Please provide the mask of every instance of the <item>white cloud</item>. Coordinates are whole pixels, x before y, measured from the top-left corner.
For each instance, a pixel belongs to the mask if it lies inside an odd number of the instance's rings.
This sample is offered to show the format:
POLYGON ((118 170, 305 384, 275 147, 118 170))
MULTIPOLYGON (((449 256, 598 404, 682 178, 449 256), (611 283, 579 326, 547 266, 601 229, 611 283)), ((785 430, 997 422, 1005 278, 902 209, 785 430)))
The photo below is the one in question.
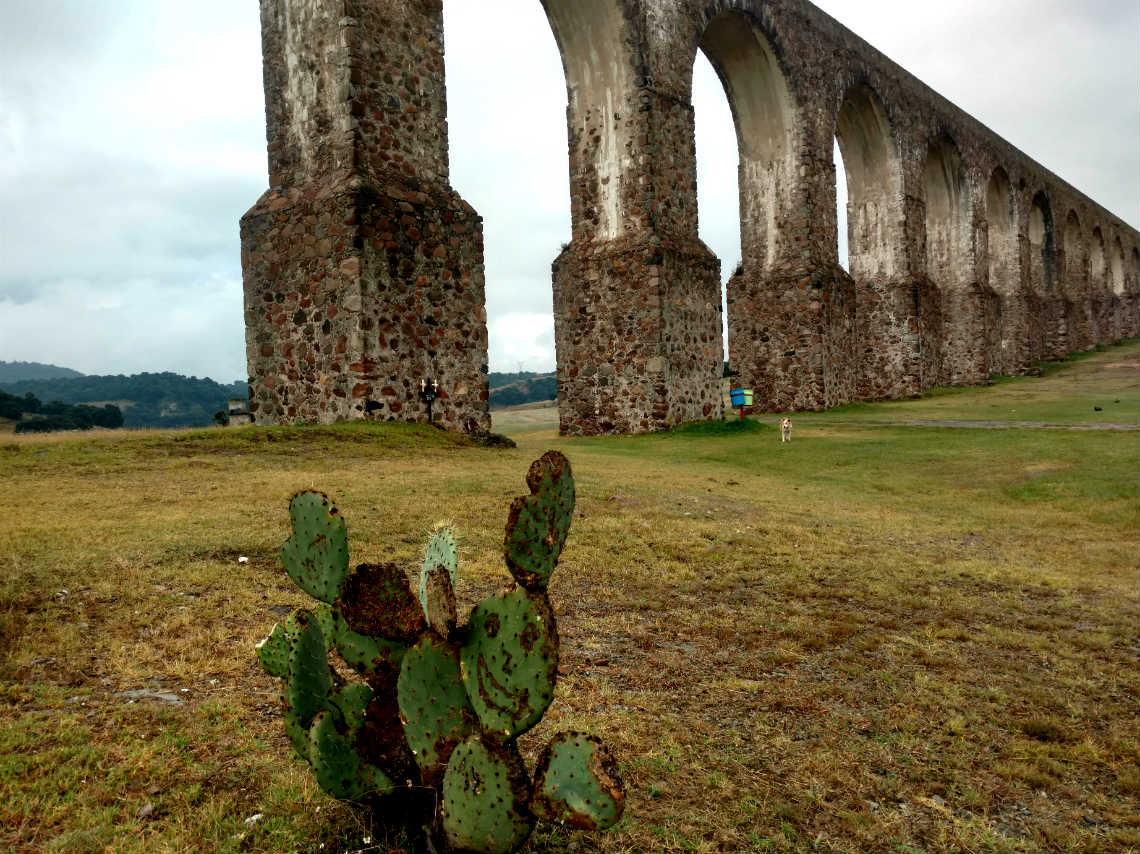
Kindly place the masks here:
POLYGON ((490 319, 488 332, 491 366, 492 370, 504 372, 527 371, 545 372, 555 370, 553 317, 550 312, 534 313, 510 312, 490 319))
POLYGON ((224 384, 245 377, 244 364, 234 364, 231 341, 244 339, 240 281, 218 276, 193 282, 189 288, 172 292, 153 280, 134 279, 115 283, 97 283, 76 279, 64 279, 42 284, 36 299, 18 303, 0 298, 0 341, 4 342, 4 360, 43 361, 60 364, 91 374, 122 374, 176 370, 187 375, 208 376, 224 384), (44 341, 44 330, 50 330, 50 340, 44 341))

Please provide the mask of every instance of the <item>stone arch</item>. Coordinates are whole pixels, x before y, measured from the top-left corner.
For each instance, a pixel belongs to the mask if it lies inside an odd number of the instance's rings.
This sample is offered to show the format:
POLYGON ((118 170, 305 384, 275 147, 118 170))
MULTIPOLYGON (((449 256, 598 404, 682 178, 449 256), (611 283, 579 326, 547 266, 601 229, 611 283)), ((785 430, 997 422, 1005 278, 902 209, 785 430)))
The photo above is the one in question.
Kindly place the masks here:
POLYGON ((1066 218, 1063 239, 1064 271, 1062 293, 1063 305, 1059 306, 1056 321, 1057 351, 1084 350, 1092 346, 1091 333, 1091 306, 1089 302, 1088 264, 1080 219, 1075 210, 1070 209, 1066 218))
POLYGON ((787 190, 794 182, 798 160, 795 103, 773 45, 755 18, 744 12, 730 9, 714 14, 708 19, 699 44, 722 83, 734 120, 739 152, 739 192, 742 264, 746 271, 763 272, 773 268, 781 252, 781 229, 790 201, 787 190))
POLYGON ((1123 296, 1126 291, 1125 282, 1124 259, 1123 247, 1120 238, 1117 236, 1112 250, 1110 254, 1111 284, 1112 293, 1116 296, 1123 296))
POLYGON ((858 83, 848 89, 837 116, 835 132, 846 172, 848 197, 848 246, 851 276, 857 281, 878 277, 891 277, 899 272, 899 218, 898 203, 902 196, 900 163, 886 111, 876 92, 866 83, 858 83))
POLYGON ((926 233, 926 276, 941 288, 954 288, 962 282, 962 246, 965 234, 967 200, 964 183, 964 170, 960 152, 952 139, 944 134, 930 144, 923 175, 926 233))
POLYGON ((922 178, 925 219, 925 278, 937 292, 935 296, 941 308, 942 339, 938 365, 932 366, 930 379, 937 383, 961 384, 975 382, 985 375, 985 310, 973 279, 965 250, 969 234, 969 202, 965 182, 965 170, 960 151, 952 138, 944 134, 930 142, 922 178))
POLYGON ((1014 214, 1013 196, 1008 174, 1000 166, 995 168, 987 184, 986 201, 986 214, 988 233, 989 267, 989 278, 991 287, 1004 298, 1011 298, 1017 291, 1016 261, 1016 225, 1014 214))
MULTIPOLYGON (((828 354, 849 351, 854 299, 847 277, 819 271, 817 256, 803 252, 819 232, 834 234, 832 223, 805 215, 821 172, 809 154, 808 117, 801 114, 778 38, 762 5, 731 0, 716 0, 702 6, 692 47, 693 61, 698 49, 704 53, 721 82, 732 113, 737 139, 742 264, 728 282, 726 311, 730 361, 744 386, 755 389, 756 406, 769 410, 821 408, 850 399, 853 373, 828 354), (804 276, 813 276, 810 289, 803 286, 804 276)), ((692 67, 684 55, 678 59, 686 71, 692 67)))
POLYGON ((610 0, 541 0, 559 49, 566 78, 571 159, 571 193, 573 232, 577 240, 614 240, 631 226, 624 197, 638 190, 627 185, 625 175, 632 165, 630 138, 635 134, 637 114, 634 57, 627 44, 629 27, 619 4, 610 0))
POLYGON ((1033 198, 1029 216, 1028 229, 1028 240, 1030 248, 1029 271, 1030 286, 1037 295, 1051 295, 1055 293, 1056 287, 1055 262, 1055 241, 1053 219, 1049 200, 1044 191, 1039 191, 1033 198))
POLYGON ((1087 296, 1087 280, 1086 267, 1084 261, 1083 242, 1081 238, 1081 225, 1079 217, 1074 210, 1070 210, 1066 219, 1064 236, 1065 282, 1066 297, 1072 300, 1082 299, 1087 296))
POLYGON ((1016 373, 1021 362, 1020 343, 1023 326, 1023 309, 1018 291, 1017 237, 1014 198, 1008 175, 999 165, 992 172, 986 188, 987 257, 990 298, 987 304, 991 307, 988 325, 991 333, 988 339, 991 345, 986 367, 990 373, 1016 373))
POLYGON ((1093 228, 1090 243, 1090 288, 1094 295, 1099 297, 1105 293, 1107 285, 1106 278, 1107 269, 1106 264, 1105 246, 1102 232, 1099 226, 1093 228))
POLYGON ((1131 254, 1132 258, 1132 262, 1133 290, 1140 288, 1140 248, 1134 247, 1131 254))

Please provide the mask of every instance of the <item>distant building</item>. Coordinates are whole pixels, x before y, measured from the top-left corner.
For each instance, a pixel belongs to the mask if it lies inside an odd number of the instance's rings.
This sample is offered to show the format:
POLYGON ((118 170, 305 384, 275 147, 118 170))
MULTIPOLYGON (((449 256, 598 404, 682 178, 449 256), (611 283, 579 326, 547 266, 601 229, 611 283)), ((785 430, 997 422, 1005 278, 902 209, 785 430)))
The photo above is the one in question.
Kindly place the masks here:
POLYGON ((253 422, 252 416, 248 409, 247 398, 235 397, 227 399, 228 426, 240 426, 252 424, 253 422))

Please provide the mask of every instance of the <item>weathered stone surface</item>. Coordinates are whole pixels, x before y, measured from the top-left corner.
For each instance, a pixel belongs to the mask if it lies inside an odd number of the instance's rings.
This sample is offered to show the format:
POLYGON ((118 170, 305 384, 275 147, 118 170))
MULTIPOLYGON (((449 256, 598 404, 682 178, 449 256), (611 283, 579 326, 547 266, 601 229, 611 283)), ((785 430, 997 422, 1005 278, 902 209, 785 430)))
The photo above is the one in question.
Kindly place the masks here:
MULTIPOLYGON (((763 409, 816 409, 854 400, 904 397, 936 385, 980 383, 993 373, 1022 374, 1037 360, 1140 334, 1140 234, 968 116, 805 0, 541 0, 561 54, 567 82, 572 238, 552 265, 561 430, 574 434, 647 431, 720 414, 720 312, 727 312, 731 363, 763 409), (742 263, 720 305, 719 262, 698 239, 691 79, 696 51, 703 49, 724 83, 738 130, 742 263), (849 274, 836 259, 834 139, 843 151, 848 185, 849 274)), ((252 412, 259 422, 426 417, 416 393, 422 376, 440 380, 439 420, 454 429, 483 430, 488 423, 481 220, 449 187, 440 0, 262 0, 270 189, 242 222, 252 412)))
POLYGON ((434 420, 452 429, 473 432, 489 429, 482 225, 479 216, 448 185, 448 172, 441 5, 437 2, 380 2, 372 0, 264 0, 262 8, 270 188, 241 221, 251 411, 257 423, 328 422, 354 418, 426 420, 427 410, 419 395, 421 379, 436 379, 440 395, 433 405, 434 420))

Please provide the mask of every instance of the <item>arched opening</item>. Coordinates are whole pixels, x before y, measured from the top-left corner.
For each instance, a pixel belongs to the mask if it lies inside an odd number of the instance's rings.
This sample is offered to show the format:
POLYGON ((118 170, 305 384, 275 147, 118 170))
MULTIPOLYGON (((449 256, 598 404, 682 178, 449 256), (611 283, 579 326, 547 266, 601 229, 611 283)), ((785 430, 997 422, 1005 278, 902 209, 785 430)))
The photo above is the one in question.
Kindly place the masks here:
POLYGON ((1093 229, 1090 248, 1090 287, 1094 296, 1100 297, 1105 293, 1106 287, 1105 277, 1106 273, 1106 261, 1104 241, 1102 232, 1099 226, 1093 229))
POLYGON ((996 306, 980 291, 967 241, 971 233, 963 161, 955 142, 945 135, 931 141, 924 168, 923 185, 925 208, 926 278, 937 290, 942 312, 942 349, 937 382, 957 385, 977 383, 987 375, 989 362, 994 360, 993 328, 997 313, 996 306))
MULTIPOLYGON (((898 160, 885 111, 879 98, 869 86, 858 84, 847 92, 837 118, 835 135, 837 150, 841 153, 846 201, 846 231, 849 271, 856 281, 890 277, 897 273, 899 262, 896 249, 897 218, 896 201, 901 197, 898 160)), ((840 192, 840 178, 837 174, 837 197, 840 192)), ((837 157, 836 164, 838 174, 840 161, 837 157)))
POLYGON ((1070 210, 1066 220, 1064 239, 1066 298, 1073 300, 1083 299, 1087 294, 1087 283, 1081 237, 1081 227, 1079 219, 1075 211, 1070 210))
POLYGON ((483 222, 489 371, 499 373, 554 371, 555 363, 552 294, 549 281, 551 258, 570 234, 570 201, 566 189, 567 160, 566 85, 555 39, 544 28, 543 10, 536 4, 511 2, 500 13, 539 33, 538 37, 511 46, 514 57, 527 71, 527 85, 514 100, 487 100, 480 93, 517 88, 497 64, 486 62, 486 43, 476 37, 478 17, 489 14, 469 3, 444 3, 447 115, 451 177, 454 186, 479 214, 483 222), (516 178, 508 193, 496 177, 508 171, 516 178), (526 111, 527 121, 518 122, 519 111, 526 111))
POLYGON ((796 148, 794 142, 794 108, 792 99, 772 46, 752 17, 742 12, 728 11, 713 18, 708 24, 699 45, 722 83, 735 123, 739 161, 738 172, 742 266, 745 273, 759 274, 772 268, 780 254, 781 226, 784 212, 795 200, 788 198, 787 188, 795 185, 796 148))
POLYGON ((1017 283, 1016 270, 1016 232, 1013 211, 1013 199, 1008 174, 999 166, 993 172, 987 185, 986 203, 989 261, 989 278, 991 287, 1005 299, 1015 295, 1017 283))
POLYGON ((1122 244, 1117 236, 1111 256, 1111 283, 1113 295, 1122 296, 1125 292, 1124 261, 1124 256, 1122 244))
POLYGON ((1133 248, 1132 253, 1132 263, 1133 289, 1140 288, 1140 249, 1133 248))
MULTIPOLYGON (((734 119, 722 84, 707 57, 698 52, 693 69, 692 102, 694 108, 698 203, 698 232, 701 239, 721 260, 721 306, 728 306, 727 282, 742 266, 738 143, 734 129, 734 119)), ((726 360, 728 344, 727 312, 722 312, 722 345, 726 360)))
POLYGON ((993 335, 994 351, 988 361, 988 372, 1014 373, 1017 368, 1017 330, 1010 310, 1016 299, 1018 282, 1016 233, 1012 192, 1007 174, 1003 168, 997 166, 991 175, 986 188, 986 207, 989 286, 993 294, 993 315, 990 320, 993 335))
POLYGON ((836 245, 838 264, 849 273, 851 272, 850 257, 849 224, 848 210, 849 198, 847 172, 838 138, 835 138, 833 145, 833 160, 835 168, 836 184, 836 245))
POLYGON ((962 237, 964 232, 964 205, 962 160, 956 145, 948 137, 942 137, 930 145, 924 172, 926 239, 926 266, 928 278, 941 288, 955 288, 962 277, 960 266, 962 237))
POLYGON ((1062 352, 1087 349, 1092 343, 1089 339, 1090 318, 1088 298, 1088 271, 1079 218, 1074 210, 1070 210, 1066 218, 1063 241, 1064 253, 1064 271, 1062 293, 1063 305, 1059 307, 1056 319, 1057 351, 1062 352))
POLYGON ((1052 295, 1055 291, 1055 243, 1053 222, 1049 200, 1043 192, 1038 192, 1034 197, 1029 216, 1028 233, 1030 248, 1030 284, 1036 294, 1052 295))

